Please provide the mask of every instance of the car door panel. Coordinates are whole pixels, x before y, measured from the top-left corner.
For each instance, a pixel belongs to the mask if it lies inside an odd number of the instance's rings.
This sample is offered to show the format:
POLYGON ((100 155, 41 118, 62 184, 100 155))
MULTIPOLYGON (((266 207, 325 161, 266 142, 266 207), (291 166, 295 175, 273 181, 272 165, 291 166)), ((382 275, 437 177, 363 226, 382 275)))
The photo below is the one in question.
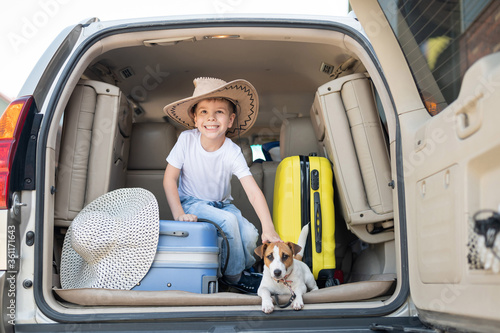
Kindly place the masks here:
POLYGON ((395 49, 398 44, 388 22, 383 22, 384 14, 377 1, 351 1, 351 4, 372 43, 383 69, 398 115, 401 133, 402 154, 398 163, 403 163, 405 196, 404 201, 399 198, 400 210, 406 210, 410 291, 420 317, 429 323, 442 327, 456 327, 462 329, 487 330, 499 325, 498 309, 500 305, 500 274, 488 269, 472 267, 469 259, 477 257, 477 236, 474 231, 473 216, 477 211, 487 209, 498 211, 500 203, 500 137, 499 133, 500 115, 497 108, 500 103, 500 52, 481 57, 466 71, 462 80, 458 97, 438 114, 431 117, 420 97, 414 93, 415 83, 410 71, 402 69, 405 55, 395 49), (484 327, 476 326, 480 320, 486 323, 484 327))

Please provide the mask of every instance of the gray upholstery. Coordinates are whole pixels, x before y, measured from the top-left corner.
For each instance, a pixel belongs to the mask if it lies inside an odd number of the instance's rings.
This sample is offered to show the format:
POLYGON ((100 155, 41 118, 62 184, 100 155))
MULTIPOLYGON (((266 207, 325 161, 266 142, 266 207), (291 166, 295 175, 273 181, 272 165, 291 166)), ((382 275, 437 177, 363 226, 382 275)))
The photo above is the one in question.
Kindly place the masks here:
POLYGON ((164 123, 135 123, 132 128, 132 134, 130 150, 129 170, 165 170, 167 164, 166 157, 177 141, 176 130, 170 123, 164 123))
POLYGON ((241 148, 244 157, 248 166, 251 166, 253 162, 253 156, 251 146, 250 146, 248 138, 236 138, 232 140, 241 148))
POLYGON ((88 80, 82 80, 76 85, 65 111, 62 138, 57 173, 55 203, 55 225, 60 226, 68 226, 84 206, 88 204, 93 200, 111 190, 124 187, 125 183, 129 146, 129 137, 132 124, 132 109, 125 97, 117 87, 106 83, 88 80))
MULTIPOLYGON (((391 179, 389 157, 373 95, 371 84, 364 74, 352 74, 332 81, 318 88, 314 103, 311 109, 312 122, 316 129, 317 137, 324 145, 330 159, 333 163, 335 179, 341 203, 341 208, 346 222, 352 225, 370 223, 389 220, 393 218, 392 198, 392 190, 388 185, 391 179)), ((385 240, 385 236, 373 237, 367 234, 364 226, 359 226, 363 233, 360 238, 368 242, 376 242, 385 240)))
MULTIPOLYGON (((233 203, 241 212, 246 219, 255 225, 260 235, 261 231, 260 223, 258 217, 245 192, 239 180, 236 176, 233 176, 231 182, 231 194, 233 198, 233 203)), ((250 170, 258 186, 262 189, 264 180, 263 177, 262 165, 259 163, 253 163, 251 147, 246 140, 235 140, 242 150, 242 152, 250 168, 250 170)))
POLYGON ((279 164, 279 161, 270 161, 262 163, 263 180, 263 184, 262 189, 272 216, 273 211, 274 189, 276 173, 277 168, 279 164))
POLYGON ((173 218, 166 197, 163 186, 163 180, 165 169, 167 165, 166 158, 175 144, 177 139, 176 130, 172 125, 166 122, 160 123, 135 123, 132 128, 129 162, 126 183, 126 187, 139 187, 144 188, 152 192, 158 201, 161 220, 172 220, 173 218))
POLYGON ((315 153, 319 156, 323 156, 323 152, 319 145, 310 117, 301 117, 299 118, 295 118, 285 119, 281 127, 280 136, 280 148, 281 158, 283 159, 290 156, 300 155, 304 155, 306 156, 312 153, 315 153))
POLYGON ((381 124, 374 100, 370 81, 366 78, 346 82, 341 90, 341 94, 349 122, 364 185, 370 207, 378 214, 383 214, 392 211, 392 191, 388 185, 391 179, 388 151, 385 142, 381 124))

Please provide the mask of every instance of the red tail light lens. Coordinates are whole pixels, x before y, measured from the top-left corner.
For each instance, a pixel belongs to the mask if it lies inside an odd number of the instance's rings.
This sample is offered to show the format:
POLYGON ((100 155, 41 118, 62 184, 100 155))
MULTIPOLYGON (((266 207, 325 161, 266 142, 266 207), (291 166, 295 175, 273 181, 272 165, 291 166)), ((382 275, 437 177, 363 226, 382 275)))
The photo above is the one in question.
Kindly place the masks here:
POLYGON ((33 96, 25 96, 13 101, 7 108, 0 119, 0 209, 7 209, 9 205, 9 183, 11 170, 18 143, 25 121, 33 100, 33 96))

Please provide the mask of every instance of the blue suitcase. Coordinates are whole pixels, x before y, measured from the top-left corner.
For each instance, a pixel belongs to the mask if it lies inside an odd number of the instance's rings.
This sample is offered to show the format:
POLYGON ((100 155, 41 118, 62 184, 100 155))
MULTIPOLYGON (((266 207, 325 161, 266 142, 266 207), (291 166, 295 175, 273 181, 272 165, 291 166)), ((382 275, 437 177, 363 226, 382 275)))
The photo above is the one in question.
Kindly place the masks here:
POLYGON ((220 264, 219 247, 220 243, 216 227, 208 222, 185 222, 160 220, 160 234, 156 256, 150 269, 143 279, 131 290, 179 290, 197 293, 214 293, 218 291, 218 284, 217 280, 220 264))

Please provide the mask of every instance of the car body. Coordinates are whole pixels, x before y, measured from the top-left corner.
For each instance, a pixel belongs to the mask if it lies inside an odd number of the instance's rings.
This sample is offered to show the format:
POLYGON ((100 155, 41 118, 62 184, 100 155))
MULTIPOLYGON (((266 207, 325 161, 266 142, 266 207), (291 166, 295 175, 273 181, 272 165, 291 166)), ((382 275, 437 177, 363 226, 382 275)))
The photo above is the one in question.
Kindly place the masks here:
MULTIPOLYGON (((499 25, 490 20, 499 15, 497 1, 429 1, 351 1, 356 17, 300 16, 219 16, 173 17, 107 22, 91 19, 64 30, 44 54, 6 113, 20 112, 3 133, 0 182, 3 195, 0 223, 6 247, 0 254, 4 331, 37 331, 259 331, 282 330, 316 331, 422 330, 495 331, 499 326, 500 275, 495 270, 494 248, 481 245, 481 237, 496 230, 496 214, 481 220, 476 213, 485 210, 497 211, 500 203, 500 138, 497 134, 500 72, 499 25), (164 118, 163 106, 192 94, 192 79, 202 76, 228 79, 244 78, 253 83, 259 93, 260 109, 256 123, 240 142, 256 145, 279 140, 282 156, 286 156, 282 132, 290 131, 292 149, 309 140, 318 154, 331 160, 334 170, 336 223, 337 264, 345 274, 346 283, 332 288, 331 300, 309 303, 299 313, 286 308, 266 316, 255 302, 212 304, 205 295, 178 295, 153 302, 148 297, 88 290, 68 296, 58 291, 60 250, 66 229, 81 208, 99 195, 119 187, 145 187, 154 192, 160 204, 160 219, 171 219, 161 185, 163 169, 141 164, 158 158, 164 163, 163 149, 170 149, 181 129, 164 118), (99 96, 112 96, 126 102, 114 124, 103 118, 83 130, 77 113, 72 107, 76 90, 91 87, 99 96), (484 234, 474 228, 476 220, 492 222, 484 234), (311 132, 289 127, 306 119, 311 132), (494 264, 483 263, 477 249, 482 247, 494 264), (356 80, 369 84, 363 88, 348 85, 356 80), (336 299, 339 286, 348 296, 336 299), (148 133, 159 135, 148 140, 148 133), (112 181, 117 173, 121 180, 112 181)), ((249 162, 272 209, 274 174, 279 161, 249 162)), ((243 213, 256 219, 236 182, 232 194, 243 213)))

